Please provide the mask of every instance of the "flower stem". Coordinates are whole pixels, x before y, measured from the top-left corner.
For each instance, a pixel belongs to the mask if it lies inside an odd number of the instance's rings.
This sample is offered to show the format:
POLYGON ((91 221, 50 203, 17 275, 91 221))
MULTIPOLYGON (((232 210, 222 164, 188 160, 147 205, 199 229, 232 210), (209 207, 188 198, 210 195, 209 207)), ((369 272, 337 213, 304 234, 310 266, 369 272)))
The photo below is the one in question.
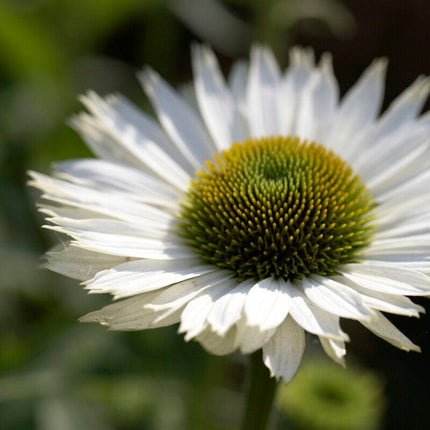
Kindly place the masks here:
POLYGON ((269 371, 263 362, 261 349, 250 356, 248 390, 244 417, 241 430, 265 430, 268 424, 277 386, 276 378, 270 378, 269 371))

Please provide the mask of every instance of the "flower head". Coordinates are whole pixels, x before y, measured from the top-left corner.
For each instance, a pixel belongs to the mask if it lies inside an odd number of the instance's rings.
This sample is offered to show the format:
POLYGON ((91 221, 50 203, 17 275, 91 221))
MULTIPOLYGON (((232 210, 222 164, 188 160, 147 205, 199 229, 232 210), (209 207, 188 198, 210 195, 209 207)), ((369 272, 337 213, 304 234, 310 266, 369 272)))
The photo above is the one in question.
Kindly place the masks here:
POLYGON ((424 310, 406 296, 430 295, 430 193, 427 188, 430 175, 430 116, 418 116, 430 90, 429 80, 420 77, 403 92, 380 117, 386 60, 375 60, 341 101, 329 54, 323 56, 316 66, 311 50, 292 49, 289 68, 282 74, 269 48, 253 47, 249 64, 235 63, 226 83, 211 49, 199 46, 193 49, 194 86, 197 105, 196 110, 154 72, 147 68, 139 77, 157 113, 158 123, 120 96, 101 97, 91 93, 82 98, 89 112, 78 115, 71 123, 99 158, 59 163, 51 177, 32 172, 32 185, 43 191, 41 209, 49 222, 48 228, 68 236, 68 244, 48 253, 48 268, 83 281, 90 293, 111 293, 117 301, 81 319, 98 322, 114 330, 139 330, 177 324, 187 340, 196 339, 210 352, 222 355, 238 350, 246 354, 262 348, 264 362, 273 376, 289 381, 300 364, 305 346, 305 331, 318 336, 326 353, 337 362, 343 362, 347 337, 339 325, 340 317, 354 319, 382 338, 403 350, 420 350, 382 315, 382 311, 414 317, 424 310))

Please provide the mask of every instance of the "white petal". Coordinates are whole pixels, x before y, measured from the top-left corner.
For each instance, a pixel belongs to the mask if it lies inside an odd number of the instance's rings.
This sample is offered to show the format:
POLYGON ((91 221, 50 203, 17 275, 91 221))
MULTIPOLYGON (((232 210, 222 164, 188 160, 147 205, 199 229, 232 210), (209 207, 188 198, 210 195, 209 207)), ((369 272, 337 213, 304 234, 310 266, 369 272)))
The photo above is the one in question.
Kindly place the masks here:
MULTIPOLYGON (((179 329, 179 333, 186 333, 185 340, 188 341, 197 336, 208 326, 208 316, 214 304, 219 298, 224 296, 230 290, 230 286, 223 283, 216 285, 190 301, 185 307, 181 316, 181 321, 179 329)), ((227 333, 217 334, 224 335, 227 333)))
MULTIPOLYGON (((170 216, 165 218, 165 213, 158 219, 154 218, 159 211, 149 207, 149 211, 144 211, 145 215, 140 218, 129 216, 125 209, 122 219, 113 219, 106 217, 100 217, 97 213, 93 213, 85 209, 85 204, 82 208, 68 207, 62 207, 42 206, 40 211, 46 215, 46 220, 53 224, 61 226, 64 231, 85 231, 106 233, 113 232, 158 239, 163 238, 174 231, 174 219, 170 216)), ((111 209, 103 211, 105 215, 110 215, 120 218, 121 213, 111 209)), ((87 209, 91 210, 91 206, 87 209)))
POLYGON ((314 54, 312 50, 306 50, 297 47, 290 49, 290 64, 281 83, 281 105, 280 130, 281 135, 296 135, 296 127, 297 113, 299 109, 302 97, 303 89, 307 84, 311 77, 314 66, 314 54))
POLYGON ((260 46, 254 46, 251 52, 250 68, 247 94, 249 122, 251 133, 253 137, 261 137, 276 136, 280 134, 279 117, 281 78, 280 70, 271 50, 260 46))
POLYGON ((246 298, 244 309, 248 324, 252 326, 258 326, 261 330, 265 330, 277 327, 287 317, 290 302, 290 298, 287 293, 283 290, 282 286, 284 281, 276 280, 272 278, 268 278, 257 282, 250 290, 246 298))
POLYGON ((56 176, 79 185, 106 192, 125 194, 128 199, 170 207, 177 207, 176 201, 182 196, 177 190, 163 181, 131 167, 104 160, 94 159, 83 159, 79 160, 73 160, 56 164, 53 174, 56 176))
POLYGON ((107 270, 100 271, 95 277, 86 283, 86 289, 93 293, 110 293, 114 295, 115 299, 143 293, 156 290, 185 280, 197 277, 217 269, 213 266, 204 266, 199 259, 182 259, 180 260, 138 260, 124 263, 107 270))
POLYGON ((366 70, 355 85, 349 90, 342 100, 332 128, 332 133, 329 139, 330 146, 335 149, 343 146, 346 142, 350 141, 359 133, 375 120, 381 107, 383 98, 385 74, 387 62, 384 58, 373 62, 366 70))
POLYGON ((286 282, 284 286, 291 298, 289 313, 294 320, 303 328, 310 333, 322 336, 343 340, 348 340, 347 334, 342 331, 339 324, 339 318, 332 314, 323 310, 315 305, 308 299, 306 297, 302 291, 302 288, 294 286, 291 282, 286 282))
POLYGON ((155 72, 147 67, 139 76, 142 83, 156 110, 160 121, 166 131, 178 149, 183 155, 192 165, 196 169, 202 166, 205 161, 211 158, 214 148, 200 120, 197 115, 179 95, 155 72))
POLYGON ((217 270, 206 274, 202 275, 195 278, 189 279, 173 285, 165 289, 152 300, 147 306, 155 311, 179 307, 188 303, 188 302, 202 293, 217 285, 222 283, 224 286, 233 288, 237 282, 233 279, 233 275, 227 271, 217 270))
POLYGON ((194 45, 192 52, 195 90, 200 110, 218 151, 228 148, 233 142, 233 102, 229 91, 219 67, 218 62, 212 50, 204 46, 194 45))
POLYGON ((327 311, 334 314, 345 318, 360 319, 367 319, 374 314, 364 303, 360 295, 350 288, 332 279, 316 275, 311 276, 313 277, 303 279, 302 284, 307 297, 318 306, 327 311))
POLYGON ((234 327, 228 331, 225 335, 221 336, 215 333, 208 327, 202 332, 198 335, 196 339, 206 350, 212 354, 217 355, 226 355, 231 353, 235 351, 236 347, 235 342, 235 336, 236 328, 234 327))
POLYGON ((346 355, 345 343, 342 341, 329 338, 319 337, 322 346, 327 355, 335 361, 343 366, 345 366, 344 356, 346 355))
POLYGON ((278 379, 283 378, 287 384, 293 378, 301 362, 305 346, 305 337, 304 330, 294 322, 292 318, 288 317, 278 328, 272 338, 263 347, 263 361, 270 371, 270 374, 278 379))
POLYGON ((325 54, 321 60, 321 66, 313 71, 309 80, 303 89, 298 114, 296 128, 296 133, 299 137, 320 142, 324 142, 334 111, 338 101, 339 93, 338 85, 333 73, 331 57, 325 54))
POLYGON ((80 229, 66 229, 56 226, 44 226, 49 229, 67 234, 75 239, 70 243, 77 247, 91 251, 119 256, 151 259, 158 260, 191 258, 195 257, 195 253, 182 245, 174 242, 175 238, 172 236, 173 242, 167 238, 165 240, 151 239, 143 237, 135 237, 132 235, 127 235, 115 233, 104 233, 78 230, 80 229))
POLYGON ((419 113, 425 103, 430 90, 430 84, 429 79, 421 76, 420 75, 412 85, 404 90, 392 103, 381 117, 375 129, 369 137, 374 141, 384 136, 391 135, 406 123, 414 119, 419 113))
POLYGON ((110 95, 104 99, 117 114, 119 118, 123 120, 124 124, 128 123, 135 127, 141 137, 141 141, 148 140, 158 143, 157 144, 160 148, 174 160, 185 170, 190 174, 193 174, 194 172, 189 163, 182 155, 180 151, 176 148, 155 120, 136 107, 131 101, 120 95, 110 95))
POLYGON ((389 265, 379 264, 375 262, 353 263, 342 266, 338 271, 345 277, 366 288, 384 293, 402 295, 430 295, 430 277, 420 272, 406 268, 389 265))
POLYGON ((408 351, 412 350, 415 351, 420 352, 420 348, 409 340, 406 336, 397 329, 382 313, 378 312, 376 316, 371 320, 367 322, 365 321, 360 321, 366 328, 393 345, 403 350, 408 351))
POLYGON ((181 189, 186 189, 190 178, 190 173, 186 171, 167 153, 155 142, 140 132, 136 127, 124 120, 109 104, 94 93, 91 93, 81 99, 94 116, 82 114, 72 120, 72 124, 99 156, 106 155, 109 160, 118 161, 124 161, 128 164, 152 172, 169 183, 181 189), (101 145, 109 145, 107 155, 104 149, 99 149, 101 145))
POLYGON ((233 325, 241 318, 247 294, 250 288, 256 281, 249 280, 241 283, 233 289, 225 294, 215 302, 208 316, 208 321, 212 328, 212 330, 221 335, 225 334, 230 328, 233 325))
POLYGON ((93 277, 98 272, 127 261, 125 257, 113 256, 101 253, 92 252, 64 244, 57 246, 46 254, 47 261, 45 267, 55 272, 78 280, 85 281, 93 277))

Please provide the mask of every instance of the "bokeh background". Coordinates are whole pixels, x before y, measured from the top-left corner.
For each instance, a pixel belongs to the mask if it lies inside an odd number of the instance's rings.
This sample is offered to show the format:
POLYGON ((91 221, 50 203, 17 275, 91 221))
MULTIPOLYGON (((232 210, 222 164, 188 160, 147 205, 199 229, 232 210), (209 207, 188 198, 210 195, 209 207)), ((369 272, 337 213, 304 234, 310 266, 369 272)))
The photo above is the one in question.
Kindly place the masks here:
MULTIPOLYGON (((343 94, 375 56, 390 57, 385 106, 420 74, 430 74, 430 3, 426 0, 28 0, 0 0, 0 430, 35 430, 237 429, 243 405, 246 357, 215 358, 205 353, 197 343, 185 343, 174 327, 138 333, 114 333, 97 326, 77 324, 78 317, 108 302, 109 297, 88 296, 77 283, 39 268, 42 254, 59 239, 40 228, 41 220, 35 209, 33 192, 25 186, 27 169, 48 173, 50 164, 56 160, 92 156, 83 143, 66 124, 67 118, 81 109, 76 95, 92 89, 102 94, 121 92, 149 112, 150 108, 134 74, 148 63, 174 85, 185 89, 191 80, 190 47, 193 42, 204 42, 215 48, 225 73, 235 58, 246 58, 253 41, 270 44, 283 67, 288 63, 288 48, 297 44, 314 47, 318 57, 325 50, 333 53, 335 70, 343 94)), ((430 318, 424 315, 421 319, 391 318, 423 350, 422 354, 401 352, 354 324, 343 324, 353 339, 348 348, 348 370, 330 364, 314 339, 309 338, 305 364, 289 387, 280 393, 277 417, 272 421, 273 429, 359 430, 370 429, 428 429, 428 394, 430 378, 430 318)), ((430 302, 418 300, 429 310, 430 302)))

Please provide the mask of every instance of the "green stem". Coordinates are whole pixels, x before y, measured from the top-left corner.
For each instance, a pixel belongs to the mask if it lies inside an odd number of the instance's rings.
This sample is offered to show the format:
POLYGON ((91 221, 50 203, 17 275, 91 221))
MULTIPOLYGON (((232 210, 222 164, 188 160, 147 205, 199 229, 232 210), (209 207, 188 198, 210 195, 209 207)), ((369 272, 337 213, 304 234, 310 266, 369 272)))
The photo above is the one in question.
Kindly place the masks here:
POLYGON ((275 378, 271 378, 268 369, 263 363, 261 349, 250 356, 248 390, 247 399, 245 409, 245 413, 242 425, 242 430, 265 430, 268 424, 276 391, 277 385, 275 378))

